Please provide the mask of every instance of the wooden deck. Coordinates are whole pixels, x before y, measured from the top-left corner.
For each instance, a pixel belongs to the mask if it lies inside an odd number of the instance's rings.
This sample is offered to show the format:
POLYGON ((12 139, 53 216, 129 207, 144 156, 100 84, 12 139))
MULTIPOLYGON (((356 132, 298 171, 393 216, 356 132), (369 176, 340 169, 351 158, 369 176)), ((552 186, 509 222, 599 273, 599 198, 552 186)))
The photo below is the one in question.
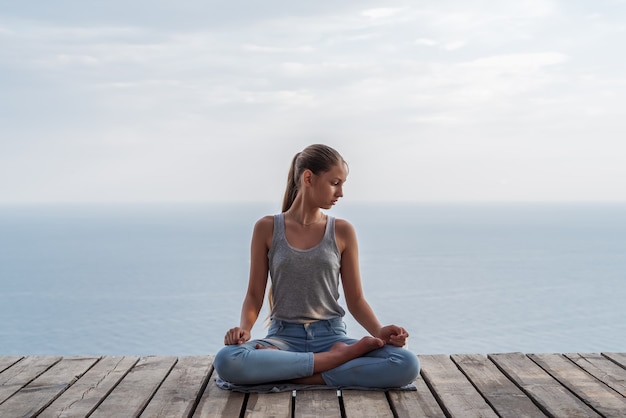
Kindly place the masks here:
POLYGON ((319 390, 248 395, 220 390, 213 381, 212 356, 174 357, 98 357, 8 356, 0 357, 0 417, 132 417, 356 417, 544 417, 626 417, 626 353, 580 354, 534 354, 509 353, 488 355, 420 355, 422 374, 416 381, 417 391, 388 391, 319 390))

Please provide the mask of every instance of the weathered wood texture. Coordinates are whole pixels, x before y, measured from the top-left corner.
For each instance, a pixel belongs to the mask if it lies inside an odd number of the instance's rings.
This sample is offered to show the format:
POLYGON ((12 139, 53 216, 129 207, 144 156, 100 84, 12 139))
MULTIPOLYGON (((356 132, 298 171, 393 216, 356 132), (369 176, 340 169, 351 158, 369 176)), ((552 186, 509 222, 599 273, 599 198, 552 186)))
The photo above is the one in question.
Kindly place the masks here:
POLYGON ((43 410, 57 397, 80 378, 98 359, 96 358, 89 358, 72 357, 62 359, 51 367, 44 373, 40 375, 26 385, 0 405, 0 416, 20 417, 27 416, 36 416, 43 410))
POLYGON ((623 396, 626 396, 626 369, 610 360, 610 359, 599 354, 566 354, 566 356, 584 370, 623 396))
POLYGON ((301 391, 263 394, 246 394, 221 390, 214 383, 212 356, 172 357, 42 357, 0 356, 0 417, 224 417, 437 417, 626 417, 626 353, 580 354, 536 354, 508 353, 485 355, 421 355, 422 372, 415 382, 416 391, 379 391, 333 390, 301 391))
POLYGON ((341 416, 341 408, 338 391, 330 390, 322 391, 297 391, 295 401, 294 415, 303 418, 333 418, 341 416))
POLYGON ((119 383, 121 380, 139 360, 137 357, 116 357, 112 356, 103 358, 90 369, 75 383, 45 409, 39 416, 41 418, 52 418, 86 416, 90 415, 119 383))
POLYGON ((362 418, 392 418, 393 414, 384 392, 380 391, 343 390, 342 393, 343 402, 347 417, 362 418))
POLYGON ((448 356, 442 355, 429 355, 420 357, 422 368, 422 375, 427 384, 433 392, 435 397, 439 402, 447 416, 460 418, 479 417, 497 418, 497 415, 477 390, 472 385, 465 376, 448 356))
POLYGON ((544 416, 541 411, 514 383, 509 380, 499 371, 495 365, 484 356, 480 355, 453 355, 452 359, 458 366, 465 375, 473 384, 491 407, 497 412, 500 417, 508 417, 515 418, 544 416))
POLYGON ((605 384, 583 370, 565 357, 559 354, 537 354, 529 356, 531 359, 567 388, 581 399, 588 405, 603 416, 618 416, 621 414, 626 414, 626 398, 613 390, 605 384))
POLYGON ((418 377, 414 383, 416 387, 416 392, 400 391, 388 391, 390 404, 396 416, 400 418, 411 417, 424 417, 441 418, 445 417, 443 412, 437 401, 424 381, 422 377, 418 377))
POLYGON ((520 353, 504 354, 491 355, 490 359, 495 362, 498 367, 540 407, 543 412, 550 416, 563 417, 598 417, 599 415, 582 401, 526 356, 520 353))
POLYGON ((244 417, 254 418, 257 417, 266 417, 285 418, 291 416, 292 404, 292 392, 282 392, 278 393, 265 393, 267 394, 252 393, 248 395, 244 413, 244 417))

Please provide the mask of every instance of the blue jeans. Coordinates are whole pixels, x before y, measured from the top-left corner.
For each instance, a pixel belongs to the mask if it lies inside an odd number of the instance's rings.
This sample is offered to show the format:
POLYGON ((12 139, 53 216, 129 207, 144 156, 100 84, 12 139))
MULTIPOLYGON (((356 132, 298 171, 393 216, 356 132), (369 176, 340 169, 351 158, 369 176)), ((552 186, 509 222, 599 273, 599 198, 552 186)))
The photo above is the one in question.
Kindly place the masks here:
MULTIPOLYGON (((214 361, 215 369, 222 379, 237 384, 257 384, 290 380, 313 375, 314 353, 328 352, 334 343, 341 342, 352 344, 358 340, 347 337, 345 325, 341 317, 328 320, 323 320, 307 324, 299 324, 273 320, 266 338, 258 340, 252 340, 240 345, 230 345, 223 348, 218 352, 214 361), (256 349, 256 344, 275 347, 279 350, 263 349, 256 349)), ((400 387, 413 382, 419 372, 419 363, 416 355, 405 349, 387 345, 320 374, 327 385, 338 387, 355 386, 382 388, 400 387)))

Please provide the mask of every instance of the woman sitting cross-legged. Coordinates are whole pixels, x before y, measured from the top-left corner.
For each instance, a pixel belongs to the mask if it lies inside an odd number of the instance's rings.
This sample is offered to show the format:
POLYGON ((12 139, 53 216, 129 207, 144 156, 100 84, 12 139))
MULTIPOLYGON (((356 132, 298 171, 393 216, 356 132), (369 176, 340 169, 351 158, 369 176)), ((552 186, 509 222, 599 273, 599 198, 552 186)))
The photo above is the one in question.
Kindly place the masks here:
POLYGON ((400 387, 412 383, 420 371, 417 355, 403 348, 409 335, 405 329, 396 325, 382 326, 364 296, 361 285, 356 234, 352 224, 325 214, 322 209, 329 210, 343 195, 343 188, 348 172, 347 164, 335 149, 322 145, 310 145, 293 158, 281 214, 263 217, 255 224, 251 245, 251 262, 248 288, 243 304, 239 326, 229 329, 224 338, 225 347, 218 352, 214 362, 215 369, 223 380, 236 384, 250 385, 283 381, 306 384, 330 385, 336 387, 356 386, 378 388, 400 387), (271 279, 270 295, 270 325, 266 338, 252 341, 250 331, 257 320, 264 300, 269 272, 271 279), (340 283, 343 288, 347 307, 351 314, 371 335, 358 340, 348 337, 343 319, 345 312, 338 302, 340 283))

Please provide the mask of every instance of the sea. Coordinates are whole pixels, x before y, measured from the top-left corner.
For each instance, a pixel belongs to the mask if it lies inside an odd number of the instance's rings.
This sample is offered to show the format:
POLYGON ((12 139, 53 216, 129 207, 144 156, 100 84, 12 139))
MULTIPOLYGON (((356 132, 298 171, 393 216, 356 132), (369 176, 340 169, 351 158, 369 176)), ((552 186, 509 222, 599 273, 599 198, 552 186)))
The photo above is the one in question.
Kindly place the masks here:
MULTIPOLYGON (((626 352, 626 204, 512 204, 341 203, 327 213, 349 220, 356 228, 359 244, 361 276, 365 295, 382 323, 403 325, 410 333, 408 349, 420 354, 527 352, 626 352)), ((248 279, 250 238, 255 221, 263 215, 277 213, 279 206, 267 203, 224 203, 216 204, 0 205, 0 355, 192 355, 215 354, 221 347, 226 330, 237 325, 248 279)), ((265 306, 251 334, 258 338, 265 336, 268 312, 265 306)), ((349 334, 357 339, 367 334, 348 313, 345 318, 349 334)))

